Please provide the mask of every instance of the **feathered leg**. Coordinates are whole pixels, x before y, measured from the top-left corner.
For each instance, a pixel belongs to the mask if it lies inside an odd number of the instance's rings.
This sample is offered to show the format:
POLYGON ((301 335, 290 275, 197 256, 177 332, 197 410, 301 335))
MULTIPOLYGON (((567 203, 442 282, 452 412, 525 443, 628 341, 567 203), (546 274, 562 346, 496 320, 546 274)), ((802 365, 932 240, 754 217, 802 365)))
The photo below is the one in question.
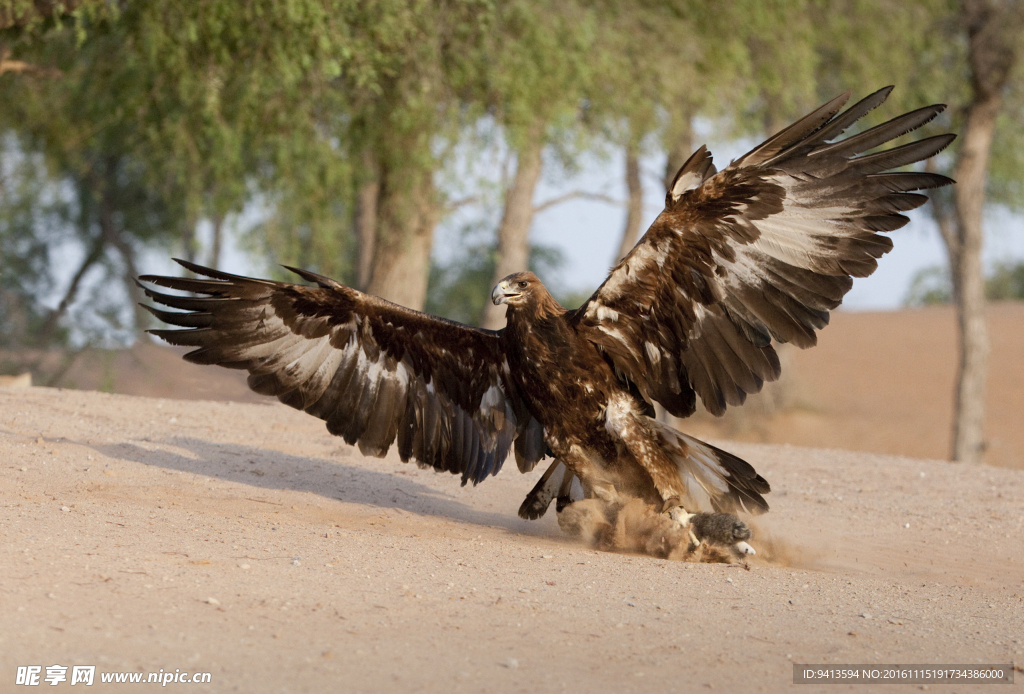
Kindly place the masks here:
POLYGON ((713 511, 731 512, 740 510, 756 514, 768 511, 768 504, 761 495, 770 492, 770 486, 748 463, 733 455, 685 434, 640 412, 630 398, 623 397, 612 400, 606 411, 606 428, 650 475, 664 503, 675 497, 688 512, 713 511))
POLYGON ((556 459, 548 468, 534 487, 527 495, 519 510, 518 515, 525 519, 534 520, 544 515, 552 500, 557 499, 556 510, 560 513, 568 504, 584 499, 583 488, 577 476, 569 470, 561 460, 556 459))
POLYGON ((542 517, 560 489, 567 472, 567 468, 561 461, 556 459, 543 474, 538 482, 528 494, 519 509, 518 514, 521 518, 532 520, 542 517))

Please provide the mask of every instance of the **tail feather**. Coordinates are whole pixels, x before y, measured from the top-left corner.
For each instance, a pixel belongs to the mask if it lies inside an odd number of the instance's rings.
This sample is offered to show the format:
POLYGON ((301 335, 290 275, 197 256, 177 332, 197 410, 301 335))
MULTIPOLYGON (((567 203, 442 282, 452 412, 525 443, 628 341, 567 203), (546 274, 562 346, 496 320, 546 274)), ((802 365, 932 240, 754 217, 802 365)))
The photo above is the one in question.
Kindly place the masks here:
POLYGON ((652 419, 650 424, 657 434, 664 451, 676 465, 685 490, 682 504, 689 512, 712 511, 733 513, 739 511, 755 514, 765 513, 770 508, 762 495, 770 492, 770 485, 750 464, 738 457, 678 431, 652 419))

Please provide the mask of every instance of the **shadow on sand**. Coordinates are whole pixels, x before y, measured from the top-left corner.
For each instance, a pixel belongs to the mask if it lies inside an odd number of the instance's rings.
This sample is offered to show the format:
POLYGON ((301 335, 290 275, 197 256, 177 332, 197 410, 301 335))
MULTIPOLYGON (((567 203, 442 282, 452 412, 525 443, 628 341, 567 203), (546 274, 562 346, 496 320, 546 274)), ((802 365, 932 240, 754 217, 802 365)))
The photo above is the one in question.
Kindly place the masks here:
MULTIPOLYGON (((557 528, 553 533, 547 523, 525 521, 514 515, 520 499, 508 499, 508 513, 496 513, 481 510, 401 474, 371 470, 336 459, 295 456, 275 450, 235 444, 220 444, 189 437, 171 437, 160 441, 152 441, 153 449, 134 443, 123 443, 103 445, 83 444, 107 457, 230 481, 256 488, 309 492, 334 500, 372 507, 400 509, 409 513, 440 517, 472 524, 503 529, 508 532, 543 537, 558 536, 557 528)), ((448 482, 458 486, 460 478, 453 476, 448 482)))

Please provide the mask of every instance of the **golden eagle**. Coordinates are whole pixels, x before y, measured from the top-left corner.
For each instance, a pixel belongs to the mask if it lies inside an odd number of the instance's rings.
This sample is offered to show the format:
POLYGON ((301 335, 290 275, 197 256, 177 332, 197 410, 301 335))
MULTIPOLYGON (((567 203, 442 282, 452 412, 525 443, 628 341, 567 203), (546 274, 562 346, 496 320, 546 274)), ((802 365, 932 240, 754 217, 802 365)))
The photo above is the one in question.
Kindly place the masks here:
POLYGON ((146 289, 149 298, 176 311, 149 308, 159 320, 186 329, 150 331, 173 344, 197 348, 184 356, 190 362, 248 370, 250 388, 325 420, 328 430, 368 455, 383 456, 396 441, 401 460, 456 474, 475 484, 498 472, 511 448, 522 473, 532 470, 546 455, 555 459, 518 511, 525 518, 538 518, 557 497, 559 509, 591 503, 590 519, 578 513, 562 527, 578 529, 597 517, 598 532, 613 533, 617 512, 633 504, 666 521, 641 542, 646 549, 666 556, 677 543, 669 526, 685 529, 683 543, 693 552, 694 528, 713 540, 739 542, 750 536, 742 522, 708 513, 766 512, 769 484, 745 461, 660 423, 653 415, 655 401, 677 418, 693 414, 697 397, 717 416, 780 375, 773 340, 810 348, 856 277, 868 276, 893 243, 884 234, 908 223, 902 212, 919 207, 928 199, 915 191, 952 184, 944 175, 897 170, 933 156, 953 141, 954 135, 939 135, 875 153, 867 152, 931 121, 945 106, 927 106, 841 140, 842 133, 888 97, 891 87, 876 92, 840 113, 850 94, 838 96, 717 172, 705 146, 696 151, 675 176, 662 214, 594 294, 578 310, 563 309, 532 272, 513 273, 494 288, 492 301, 507 305, 507 326, 499 332, 479 329, 405 308, 305 270, 288 268, 317 287, 240 277, 178 260, 203 279, 143 275, 141 281, 193 295, 173 295, 146 289))

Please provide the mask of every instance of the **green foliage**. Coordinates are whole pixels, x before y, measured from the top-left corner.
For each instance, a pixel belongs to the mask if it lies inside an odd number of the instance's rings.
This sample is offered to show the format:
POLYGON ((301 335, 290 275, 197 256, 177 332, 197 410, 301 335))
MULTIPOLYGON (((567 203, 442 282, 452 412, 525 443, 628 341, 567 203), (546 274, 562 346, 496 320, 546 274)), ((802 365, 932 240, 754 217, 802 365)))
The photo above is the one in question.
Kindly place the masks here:
POLYGON ((903 302, 905 307, 920 307, 932 305, 948 304, 952 302, 952 286, 948 266, 931 266, 920 269, 913 276, 906 296, 903 302))
MULTIPOLYGON (((954 125, 968 92, 954 0, 836 0, 637 3, 630 0, 379 0, 222 0, 115 3, 104 0, 0 0, 0 54, 31 68, 0 74, 0 132, 3 136, 0 214, 0 340, 39 336, 66 287, 69 269, 58 267, 56 249, 83 265, 85 283, 61 324, 42 331, 54 344, 68 341, 67 326, 99 335, 107 324, 129 336, 139 318, 128 313, 132 262, 147 250, 191 252, 196 223, 258 205, 268 213, 246 238, 252 253, 272 267, 293 263, 352 283, 355 248, 352 223, 355 190, 368 178, 378 178, 400 232, 403 203, 442 206, 457 186, 451 183, 452 152, 479 136, 482 121, 513 151, 529 139, 542 138, 567 166, 583 151, 659 140, 672 147, 694 118, 714 119, 729 136, 760 134, 847 88, 860 95, 891 82, 899 85, 881 117, 935 100, 954 105, 935 129, 954 125), (120 287, 101 296, 89 293, 102 285, 120 287), (432 179, 442 190, 416 191, 432 179)), ((429 307, 435 312, 475 322, 490 291, 493 240, 479 228, 463 238, 467 251, 445 267, 432 268, 429 307)), ((1024 140, 1020 76, 1005 96, 989 182, 993 199, 1016 210, 1024 204, 1024 140)), ((561 263, 550 249, 536 249, 532 263, 550 280, 561 263)), ((921 278, 913 302, 935 301, 940 277, 921 278)), ((581 295, 560 297, 567 306, 580 303, 581 295)))
POLYGON ((997 264, 986 280, 986 297, 991 300, 1024 300, 1024 261, 1020 262, 1002 262, 997 264))
POLYGON ((535 137, 538 123, 545 127, 569 127, 578 117, 585 91, 596 75, 594 60, 601 50, 596 29, 596 11, 576 1, 516 0, 495 5, 482 32, 470 42, 470 58, 461 62, 465 69, 453 75, 453 84, 465 104, 476 110, 492 114, 505 129, 510 146, 516 150, 522 146, 524 138, 535 137))
MULTIPOLYGON (((992 202, 1001 204, 1018 213, 1024 212, 1024 129, 1021 124, 1024 123, 1024 78, 1019 77, 1010 87, 1004 98, 1004 105, 998 117, 994 137, 995 145, 992 150, 989 171, 989 194, 992 202)), ((1024 73, 1024 66, 1018 66, 1018 74, 1024 73)))
POLYGON ((101 16, 116 16, 118 9, 116 5, 105 0, 0 0, 0 30, 16 29, 19 34, 38 35, 43 33, 57 25, 70 24, 81 34, 84 20, 101 16))
MULTIPOLYGON (((910 287, 904 301, 904 306, 913 307, 947 304, 952 303, 952 286, 948 266, 929 266, 918 271, 912 279, 910 287)), ((994 265, 985 281, 985 290, 986 298, 991 301, 1012 300, 1024 300, 1024 261, 1004 261, 994 265)))
POLYGON ((464 251, 445 264, 431 263, 425 312, 471 325, 478 325, 486 301, 490 299, 490 285, 496 264, 494 244, 487 242, 476 242, 464 247, 464 251))
POLYGON ((341 196, 308 204, 295 204, 295 199, 283 193, 278 196, 272 213, 247 232, 244 239, 246 247, 255 258, 266 259, 265 273, 275 279, 293 281, 295 276, 280 266, 287 265, 311 270, 351 285, 355 285, 354 268, 354 256, 356 249, 351 229, 350 210, 341 196))
MULTIPOLYGON (((336 18, 350 3, 298 2, 171 2, 126 4, 121 12, 102 12, 85 3, 74 16, 34 32, 22 27, 5 32, 0 38, 18 59, 41 69, 0 77, 0 130, 16 133, 17 151, 44 156, 49 184, 74 191, 76 215, 70 235, 89 257, 89 249, 102 244, 104 251, 94 265, 108 270, 108 279, 127 283, 127 294, 135 291, 130 279, 138 253, 155 246, 169 249, 184 240, 188 256, 195 224, 204 216, 219 217, 240 210, 255 195, 275 193, 280 203, 265 228, 279 228, 282 220, 307 229, 316 242, 291 244, 329 262, 308 263, 331 272, 340 268, 332 259, 343 258, 324 229, 339 216, 339 191, 348 187, 348 166, 323 126, 325 113, 337 113, 337 91, 326 88, 340 74, 339 58, 346 56, 346 32, 337 30, 336 18)), ((113 317, 132 334, 133 321, 108 308, 96 309, 92 318, 113 317)), ((303 257, 281 253, 281 260, 295 262, 303 257)))
POLYGON ((812 4, 810 10, 816 30, 816 43, 819 59, 816 77, 820 97, 831 97, 850 88, 857 97, 887 85, 896 85, 896 89, 882 107, 881 117, 890 117, 925 104, 954 101, 967 95, 956 85, 965 75, 962 41, 950 35, 958 4, 949 0, 924 0, 908 3, 897 0, 839 0, 812 4))

